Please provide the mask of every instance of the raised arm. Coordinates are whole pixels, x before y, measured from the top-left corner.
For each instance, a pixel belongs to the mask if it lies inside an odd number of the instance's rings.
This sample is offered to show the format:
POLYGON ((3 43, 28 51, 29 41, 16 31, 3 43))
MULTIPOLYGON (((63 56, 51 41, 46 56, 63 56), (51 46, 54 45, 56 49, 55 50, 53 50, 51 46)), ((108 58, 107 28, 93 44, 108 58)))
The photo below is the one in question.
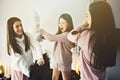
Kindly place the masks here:
POLYGON ((47 32, 43 29, 40 29, 39 31, 42 36, 46 39, 50 41, 65 42, 69 40, 67 38, 68 32, 62 33, 63 34, 54 35, 56 34, 51 34, 47 32))

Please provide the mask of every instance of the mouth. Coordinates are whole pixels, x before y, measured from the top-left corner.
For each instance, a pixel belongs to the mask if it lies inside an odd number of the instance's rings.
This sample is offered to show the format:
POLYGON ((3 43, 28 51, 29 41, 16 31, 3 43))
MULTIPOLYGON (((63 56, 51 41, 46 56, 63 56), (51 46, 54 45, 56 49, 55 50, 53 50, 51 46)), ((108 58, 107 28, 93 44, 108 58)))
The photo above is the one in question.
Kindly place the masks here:
POLYGON ((18 34, 21 35, 23 34, 23 31, 17 31, 18 34))
POLYGON ((60 28, 61 31, 63 31, 63 28, 60 28))
POLYGON ((24 32, 21 30, 16 31, 19 33, 20 33, 24 32))

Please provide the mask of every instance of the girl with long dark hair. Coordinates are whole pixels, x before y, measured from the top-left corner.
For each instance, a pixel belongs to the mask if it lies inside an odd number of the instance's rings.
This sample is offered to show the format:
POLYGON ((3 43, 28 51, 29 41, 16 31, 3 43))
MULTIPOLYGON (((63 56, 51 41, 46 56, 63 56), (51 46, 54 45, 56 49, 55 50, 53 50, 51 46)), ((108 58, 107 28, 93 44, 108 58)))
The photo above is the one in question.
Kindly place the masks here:
POLYGON ((115 24, 112 11, 110 6, 107 2, 101 1, 97 2, 91 3, 87 12, 86 21, 88 25, 89 26, 85 27, 83 25, 74 29, 69 33, 68 38, 71 41, 77 43, 80 48, 80 63, 81 65, 80 70, 81 76, 81 80, 105 80, 106 70, 107 67, 110 67, 115 65, 116 59, 116 49, 115 32, 115 24), (83 27, 85 28, 83 29, 82 29, 83 27))

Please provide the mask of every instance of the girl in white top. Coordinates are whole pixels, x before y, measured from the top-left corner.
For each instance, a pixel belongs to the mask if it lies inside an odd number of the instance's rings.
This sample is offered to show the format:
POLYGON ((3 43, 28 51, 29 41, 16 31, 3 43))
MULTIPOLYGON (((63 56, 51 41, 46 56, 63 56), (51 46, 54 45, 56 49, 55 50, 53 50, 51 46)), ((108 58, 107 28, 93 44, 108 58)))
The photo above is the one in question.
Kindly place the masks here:
POLYGON ((34 60, 37 60, 37 64, 39 65, 43 65, 44 63, 44 61, 42 55, 42 50, 40 46, 40 45, 37 44, 37 41, 34 40, 31 35, 28 34, 24 32, 21 20, 19 18, 15 17, 10 17, 12 18, 8 19, 7 24, 7 47, 8 53, 11 57, 11 61, 12 73, 12 80, 28 80, 29 76, 29 69, 31 65, 36 61, 34 60))

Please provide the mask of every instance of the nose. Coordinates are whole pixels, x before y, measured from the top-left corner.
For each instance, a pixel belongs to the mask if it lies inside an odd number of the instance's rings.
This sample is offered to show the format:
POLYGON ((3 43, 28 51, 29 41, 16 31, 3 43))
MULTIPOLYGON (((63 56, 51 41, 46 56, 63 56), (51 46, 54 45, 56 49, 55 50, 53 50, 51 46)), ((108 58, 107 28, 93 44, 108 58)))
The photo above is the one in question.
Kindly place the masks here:
POLYGON ((19 26, 18 29, 22 29, 22 26, 19 26))

